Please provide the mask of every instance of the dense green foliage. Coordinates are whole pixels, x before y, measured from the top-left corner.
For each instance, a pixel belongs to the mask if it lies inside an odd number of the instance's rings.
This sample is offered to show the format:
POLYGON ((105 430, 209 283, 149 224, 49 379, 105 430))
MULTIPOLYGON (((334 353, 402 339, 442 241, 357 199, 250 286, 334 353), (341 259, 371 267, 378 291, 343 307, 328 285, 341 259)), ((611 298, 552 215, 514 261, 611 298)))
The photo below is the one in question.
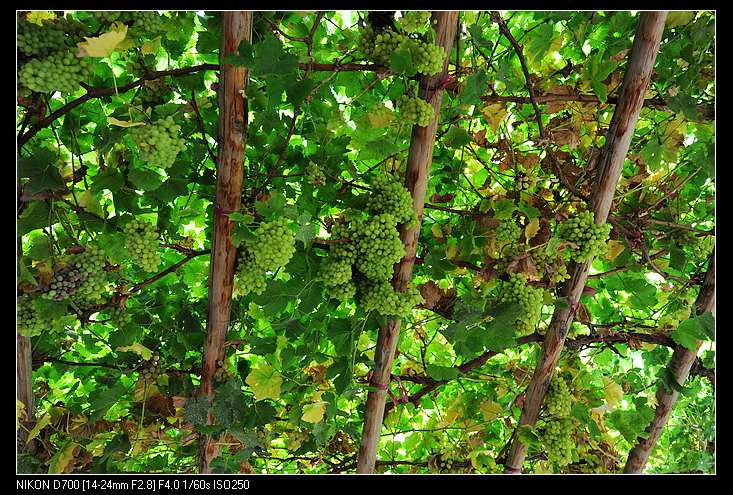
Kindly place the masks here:
POLYGON ((524 470, 537 473, 618 472, 653 415, 657 385, 673 387, 665 370, 675 344, 691 348, 703 341, 693 372, 649 461, 647 472, 713 472, 715 459, 714 323, 710 313, 695 318, 693 305, 715 241, 714 13, 670 12, 644 105, 611 209, 616 223, 595 224, 588 198, 640 15, 627 12, 507 12, 501 15, 522 47, 540 112, 536 114, 519 58, 488 12, 460 12, 458 36, 450 54, 437 49, 428 15, 355 12, 255 12, 252 39, 226 62, 249 67, 247 140, 241 211, 229 212, 238 259, 225 354, 218 364, 214 400, 198 397, 208 306, 209 253, 215 212, 221 14, 217 12, 19 12, 18 49, 18 334, 30 337, 36 410, 35 453, 19 456, 18 470, 45 472, 196 472, 202 433, 224 444, 213 466, 216 472, 318 473, 354 471, 378 329, 393 315, 404 317, 393 372, 411 402, 388 404, 378 455, 380 473, 500 472, 554 307, 567 303, 560 292, 574 263, 596 257, 538 425, 517 432, 529 448, 524 470), (400 293, 391 285, 395 265, 406 254, 399 230, 418 222, 404 178, 413 124, 426 125, 439 118, 412 283, 400 293), (439 116, 419 94, 418 77, 439 72, 445 59, 449 64, 439 116), (103 56, 86 56, 99 36, 120 37, 103 56), (379 64, 379 70, 353 70, 350 64, 379 64), (548 138, 539 140, 538 116, 548 138))

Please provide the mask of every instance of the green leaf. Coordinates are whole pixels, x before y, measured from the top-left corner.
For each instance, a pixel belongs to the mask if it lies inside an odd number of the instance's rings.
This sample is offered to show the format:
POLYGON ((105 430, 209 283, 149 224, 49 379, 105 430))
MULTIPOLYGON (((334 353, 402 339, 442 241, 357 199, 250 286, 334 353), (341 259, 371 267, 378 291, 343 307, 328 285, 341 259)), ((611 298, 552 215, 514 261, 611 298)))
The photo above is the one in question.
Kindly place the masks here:
POLYGON ((472 141, 472 139, 468 132, 461 128, 454 125, 448 132, 445 137, 444 140, 445 145, 451 148, 459 149, 468 144, 472 141))
POLYGON ((465 81, 463 89, 460 96, 461 102, 467 105, 476 105, 480 103, 480 97, 487 91, 489 83, 488 75, 485 70, 479 69, 475 73, 468 76, 465 81))
POLYGON ((432 364, 428 364, 426 368, 427 374, 432 378, 439 381, 446 380, 454 380, 460 375, 460 371, 456 368, 452 367, 441 366, 432 364))
POLYGON ((124 186, 125 182, 123 175, 113 168, 108 168, 94 177, 91 188, 92 192, 96 194, 102 190, 106 189, 113 193, 119 191, 124 186))
POLYGON ((517 320, 521 314, 521 305, 515 303, 499 305, 495 311, 494 318, 485 326, 485 345, 487 349, 497 352, 499 352, 514 345, 516 341, 515 338, 515 325, 517 320))
POLYGON ((135 187, 143 191, 151 191, 160 187, 164 180, 163 176, 152 170, 146 170, 132 169, 128 174, 128 178, 135 187))

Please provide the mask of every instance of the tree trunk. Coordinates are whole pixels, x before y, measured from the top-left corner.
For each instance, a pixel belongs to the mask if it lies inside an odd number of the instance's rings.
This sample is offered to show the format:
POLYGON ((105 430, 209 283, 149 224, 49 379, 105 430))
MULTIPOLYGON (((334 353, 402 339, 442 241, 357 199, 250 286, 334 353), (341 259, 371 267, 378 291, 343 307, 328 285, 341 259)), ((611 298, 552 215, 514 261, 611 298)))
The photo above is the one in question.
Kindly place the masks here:
MULTIPOLYGON (((646 429, 647 438, 640 438, 638 444, 631 450, 624 469, 625 473, 638 473, 642 472, 656 443, 674 408, 679 392, 674 389, 668 390, 662 384, 656 393, 657 403, 655 415, 650 424, 646 429)), ((680 386, 684 384, 688 377, 691 368, 697 356, 697 352, 678 345, 675 350, 667 368, 680 386)), ((699 315, 708 311, 715 312, 715 254, 713 253, 710 260, 706 276, 697 298, 696 305, 696 313, 699 315)), ((697 350, 702 343, 698 342, 697 350)))
MULTIPOLYGON (((596 224, 605 223, 609 214, 615 190, 644 100, 644 95, 651 75, 665 23, 667 11, 641 13, 629 61, 618 100, 607 136, 602 158, 599 162, 590 207, 594 213, 596 224)), ((547 330, 542 349, 533 377, 527 389, 519 426, 534 425, 554 370, 562 350, 569 326, 573 320, 593 259, 582 263, 575 263, 570 270, 571 277, 563 287, 561 295, 567 298, 569 305, 562 307, 556 306, 551 323, 547 330)), ((505 473, 519 473, 528 449, 514 434, 505 467, 505 473)))
MULTIPOLYGON (((401 228, 400 234, 406 253, 395 269, 393 285, 397 291, 403 291, 411 281, 427 187, 437 125, 440 114, 443 89, 434 89, 446 74, 459 13, 455 11, 433 12, 433 19, 437 21, 436 28, 436 44, 445 48, 446 54, 442 73, 431 77, 421 77, 419 96, 429 101, 435 110, 435 115, 428 127, 413 126, 406 173, 406 186, 411 193, 413 201, 413 206, 418 218, 417 225, 410 228, 401 228)), ((368 392, 361 446, 358 454, 357 473, 371 473, 374 469, 378 444, 384 413, 386 389, 389 385, 393 360, 399 337, 401 323, 401 319, 391 319, 385 327, 380 328, 375 353, 375 364, 371 382, 377 386, 368 392)))
POLYGON ((22 427, 17 430, 17 452, 32 450, 32 445, 26 445, 27 431, 23 428, 32 429, 35 423, 35 400, 33 392, 32 369, 32 349, 30 339, 16 334, 16 398, 25 405, 25 420, 21 422, 22 427))
MULTIPOLYGON (((200 393, 211 399, 214 394, 214 377, 218 360, 223 358, 230 311, 236 253, 231 236, 233 224, 228 215, 240 208, 245 143, 247 127, 247 106, 244 94, 248 74, 246 68, 222 64, 220 75, 219 104, 220 115, 219 128, 219 161, 217 169, 217 183, 208 293, 209 297, 209 312, 207 322, 207 332, 204 350, 200 393)), ((220 59, 237 52, 241 41, 251 41, 252 11, 222 12, 222 26, 220 59)), ((218 446, 209 435, 203 437, 201 445, 200 473, 211 473, 210 463, 218 454, 218 446)))

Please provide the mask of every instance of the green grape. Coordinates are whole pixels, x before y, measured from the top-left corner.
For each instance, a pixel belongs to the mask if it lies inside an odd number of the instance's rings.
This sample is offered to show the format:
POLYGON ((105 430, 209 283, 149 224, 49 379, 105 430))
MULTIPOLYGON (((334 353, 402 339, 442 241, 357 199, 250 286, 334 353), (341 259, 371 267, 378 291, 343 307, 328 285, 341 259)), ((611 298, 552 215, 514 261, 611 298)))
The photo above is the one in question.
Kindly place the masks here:
POLYGON ((29 337, 33 337, 39 335, 44 332, 51 329, 53 322, 41 316, 33 305, 33 298, 25 293, 17 299, 16 311, 17 333, 22 336, 29 337))
POLYGON ((285 218, 279 218, 268 222, 264 222, 259 225, 255 232, 255 240, 251 240, 247 244, 248 249, 253 253, 256 264, 265 271, 274 271, 286 265, 292 257, 295 251, 295 233, 289 227, 290 222, 285 218))
POLYGON ((569 416, 570 414, 572 403, 572 396, 566 382, 561 377, 556 377, 551 380, 545 400, 549 414, 560 418, 569 416))
POLYGON ((374 45, 376 34, 371 26, 366 26, 361 30, 359 38, 357 44, 357 48, 359 52, 363 54, 366 58, 370 59, 374 59, 374 45))
MULTIPOLYGON (((170 86, 161 80, 147 81, 139 93, 138 91, 136 98, 138 98, 144 107, 153 107, 167 102, 173 95, 170 86)), ((144 71, 144 66, 138 61, 130 62, 131 68, 130 72, 135 72, 144 71)))
POLYGON ((405 42, 399 47, 402 49, 409 49, 412 56, 412 62, 417 72, 430 76, 437 74, 442 71, 445 58, 445 51, 444 47, 430 43, 425 43, 418 41, 410 40, 405 42))
POLYGON ((325 285, 330 286, 340 286, 352 280, 352 264, 344 259, 339 259, 335 257, 328 257, 323 263, 321 270, 321 278, 325 285))
POLYGON ((31 56, 46 56, 65 47, 65 34, 63 30, 49 26, 42 26, 28 21, 24 19, 19 19, 17 27, 17 44, 18 48, 23 54, 31 56))
POLYGON ((319 166, 311 162, 306 168, 306 179, 309 184, 316 187, 324 185, 326 181, 326 177, 325 175, 319 166))
POLYGON ((521 307, 521 314, 516 323, 517 330, 523 335, 528 334, 533 332, 540 318, 543 301, 543 288, 528 286, 524 274, 514 273, 509 273, 509 281, 504 283, 502 289, 499 301, 503 303, 518 303, 521 307))
POLYGON ((112 324, 118 327, 122 327, 132 322, 132 314, 124 309, 116 306, 109 309, 109 318, 112 324))
POLYGON ((375 36, 373 42, 373 47, 371 51, 371 56, 376 64, 388 65, 391 54, 400 48, 400 45, 405 42, 410 42, 409 38, 402 34, 397 33, 389 29, 386 29, 375 36))
POLYGON ((33 59, 21 67, 19 74, 19 80, 22 85, 35 92, 48 93, 58 91, 64 94, 72 93, 79 88, 79 82, 84 80, 90 73, 88 68, 89 62, 85 59, 78 58, 70 51, 53 54, 41 59, 33 59))
POLYGON ((404 94, 398 98, 398 106, 402 119, 408 123, 413 123, 423 127, 429 125, 434 116, 434 108, 427 102, 417 97, 411 97, 404 94))
POLYGON ((186 149, 186 141, 181 135, 181 129, 180 125, 176 124, 172 116, 158 120, 154 124, 135 128, 131 130, 131 136, 136 143, 140 152, 141 159, 151 165, 163 168, 168 168, 173 164, 179 152, 186 149))
POLYGON ((114 22, 119 20, 123 12, 117 11, 92 11, 92 16, 99 21, 104 24, 110 24, 114 22))
POLYGON ((356 286, 353 281, 349 280, 349 281, 342 284, 336 285, 329 287, 329 292, 330 296, 340 301, 345 301, 349 300, 355 296, 356 290, 356 286))
POLYGON ((394 215, 385 213, 372 216, 367 220, 356 222, 353 226, 354 238, 357 250, 356 268, 369 279, 382 280, 388 280, 392 277, 394 264, 398 262, 405 255, 405 250, 396 228, 397 221, 394 215))
POLYGON ((156 252, 158 247, 159 235, 154 226, 143 220, 135 219, 128 223, 123 229, 126 239, 125 246, 127 251, 133 262, 148 272, 152 272, 156 270, 160 264, 160 257, 156 252))
POLYGON ((397 224, 408 223, 412 223, 412 220, 416 219, 416 215, 413 209, 413 203, 411 194, 400 182, 390 177, 383 175, 378 175, 372 179, 370 186, 372 190, 372 194, 368 197, 367 207, 370 213, 380 214, 385 213, 394 216, 397 224))
POLYGON ((159 354, 155 353, 147 363, 140 369, 140 373, 143 380, 147 383, 154 383, 160 375, 162 371, 161 363, 161 359, 159 354))
POLYGON ((95 302, 100 300, 107 287, 109 281, 108 272, 104 270, 106 263, 106 257, 103 251, 97 246, 88 246, 83 253, 77 254, 75 262, 82 274, 84 280, 82 284, 79 288, 78 294, 81 299, 90 302, 95 302))
POLYGON ((389 281, 373 280, 369 280, 359 285, 359 302, 366 312, 374 310, 385 316, 407 317, 417 305, 424 301, 419 291, 415 287, 410 287, 404 292, 397 292, 390 283, 389 281))
POLYGON ((267 222, 261 223, 254 232, 254 239, 247 241, 240 252, 235 281, 235 288, 238 294, 243 296, 250 293, 261 294, 266 288, 265 274, 269 271, 275 271, 287 265, 295 251, 295 234, 289 226, 290 222, 285 218, 280 218, 267 222))
POLYGON ((575 445, 573 439, 573 420, 570 418, 559 418, 548 421, 542 436, 542 441, 547 451, 549 462, 562 466, 568 465, 572 462, 573 452, 575 445))
POLYGON ((234 281, 234 289, 238 295, 244 296, 250 293, 259 294, 263 293, 266 288, 265 273, 261 268, 257 266, 252 253, 245 249, 240 252, 238 260, 236 275, 234 281))
POLYGON ((507 242, 518 241, 521 235, 521 229, 512 218, 509 219, 501 220, 494 233, 496 240, 502 242, 507 242))
POLYGON ((561 239, 575 244, 578 247, 571 247, 571 258, 577 262, 581 263, 589 260, 596 256, 605 252, 607 242, 611 229, 611 225, 607 223, 599 225, 595 224, 593 211, 585 211, 576 217, 566 220, 560 224, 558 235, 561 239))
POLYGON ((217 360, 217 368, 214 375, 214 380, 218 382, 223 382, 228 381, 235 378, 235 374, 228 367, 226 361, 222 360, 217 360))
POLYGON ((413 33, 426 30, 425 29, 429 26, 431 15, 430 11, 408 11, 403 13, 402 17, 397 22, 399 29, 406 33, 413 33))
POLYGON ((122 12, 120 17, 121 21, 127 24, 132 24, 136 32, 140 32, 152 34, 156 34, 166 30, 165 21, 165 17, 153 11, 130 11, 126 12, 122 12))

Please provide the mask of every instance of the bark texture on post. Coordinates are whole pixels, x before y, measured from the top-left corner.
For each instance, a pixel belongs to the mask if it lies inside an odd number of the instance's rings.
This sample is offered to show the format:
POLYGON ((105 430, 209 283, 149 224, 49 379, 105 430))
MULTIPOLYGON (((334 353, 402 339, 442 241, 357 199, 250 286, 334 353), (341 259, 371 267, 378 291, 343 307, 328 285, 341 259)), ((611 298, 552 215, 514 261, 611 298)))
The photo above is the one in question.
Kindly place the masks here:
MULTIPOLYGON (((209 305, 203 361, 200 394, 212 399, 214 392, 214 376, 217 366, 217 361, 223 357, 229 319, 236 251, 231 238, 233 224, 227 215, 238 210, 240 206, 243 175, 244 152, 247 124, 247 107, 244 95, 248 75, 246 68, 222 64, 220 75, 219 102, 220 119, 219 124, 219 162, 217 168, 217 184, 214 214, 214 222, 208 291, 209 305)), ((237 52, 241 41, 250 41, 252 29, 252 12, 244 11, 222 12, 222 25, 220 59, 237 52)), ((210 463, 218 453, 218 447, 209 436, 203 436, 201 445, 200 473, 211 473, 210 463)))
MULTIPOLYGON (((411 228, 401 228, 400 235, 405 247, 406 254, 396 266, 392 283, 397 291, 403 291, 411 281, 427 187, 437 125, 440 114, 443 89, 434 89, 446 74, 458 19, 458 12, 454 11, 433 12, 433 18, 436 22, 436 44, 445 48, 446 56, 442 72, 433 77, 421 77, 419 96, 429 101, 435 110, 435 116, 427 127, 413 126, 406 173, 406 186, 412 195, 414 211, 417 213, 418 223, 411 228)), ((393 360, 399 337, 401 325, 401 319, 390 320, 385 327, 380 328, 375 353, 375 363, 371 382, 377 386, 368 392, 361 446, 358 454, 357 473, 372 473, 374 469, 379 439, 384 413, 385 400, 390 379, 393 360)))
MULTIPOLYGON (((667 17, 667 11, 657 12, 643 12, 640 18, 623 83, 607 136, 607 140, 598 167, 590 207, 594 213, 596 224, 605 223, 609 214, 617 183, 644 100, 644 94, 649 82, 667 17)), ((542 350, 532 379, 527 389, 519 425, 533 425, 536 421, 553 373, 563 347, 569 326, 573 320, 593 259, 583 263, 576 263, 570 269, 570 278, 563 287, 561 294, 570 302, 568 307, 556 307, 544 340, 542 350)), ((505 465, 505 473, 519 473, 528 449, 514 434, 505 465)))
POLYGON ((16 399, 23 403, 25 406, 26 419, 21 422, 22 427, 17 430, 17 453, 32 450, 32 445, 26 445, 27 432, 23 427, 27 428, 28 430, 32 429, 35 423, 35 398, 33 392, 32 369, 32 349, 30 339, 16 334, 16 399))
MULTIPOLYGON (((655 445, 674 408, 679 392, 673 389, 668 391, 662 384, 656 393, 657 405, 654 418, 646 429, 647 438, 640 438, 638 443, 630 452, 623 472, 637 474, 642 472, 655 445)), ((696 301, 696 314, 700 315, 708 311, 715 313, 716 298, 715 293, 715 252, 710 260, 707 272, 696 301)), ((697 352, 678 345, 675 349, 667 369, 681 387, 688 378, 691 368, 697 356, 697 352)), ((702 343, 698 342, 697 350, 702 343)))

